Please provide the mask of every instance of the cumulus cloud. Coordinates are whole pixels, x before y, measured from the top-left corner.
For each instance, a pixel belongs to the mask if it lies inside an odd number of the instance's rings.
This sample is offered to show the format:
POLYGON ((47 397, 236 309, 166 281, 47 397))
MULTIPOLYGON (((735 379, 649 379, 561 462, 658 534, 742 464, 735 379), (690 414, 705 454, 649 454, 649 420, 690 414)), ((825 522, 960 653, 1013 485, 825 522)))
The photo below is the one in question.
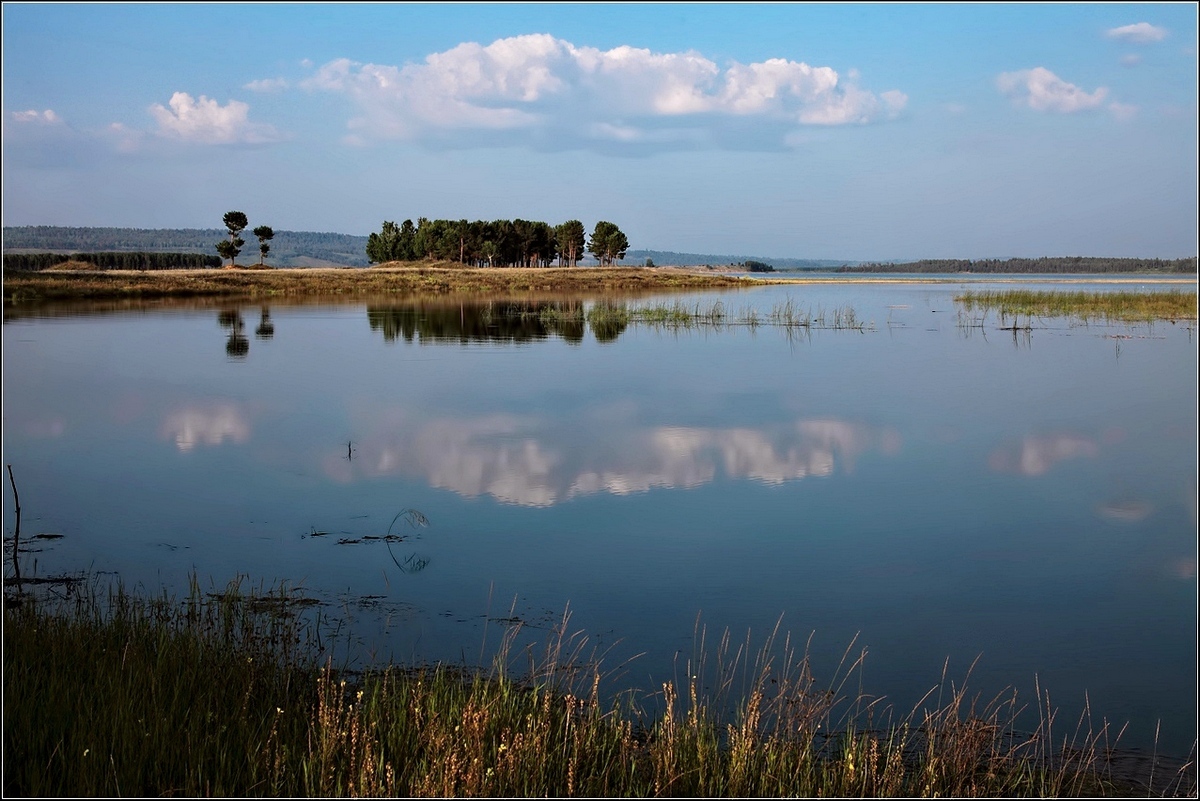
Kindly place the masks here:
POLYGON ((1071 113, 1093 109, 1102 106, 1108 95, 1108 89, 1102 86, 1090 93, 1079 87, 1063 80, 1045 67, 1037 67, 1032 69, 1001 73, 996 82, 999 90, 1018 104, 1025 105, 1035 110, 1071 113))
POLYGON ((1110 38, 1123 40, 1141 44, 1155 43, 1163 40, 1168 34, 1167 29, 1144 22, 1137 23, 1109 29, 1106 34, 1110 38))
POLYGON ((167 108, 157 103, 148 109, 159 125, 159 133, 167 137, 187 142, 206 144, 261 144, 280 140, 281 136, 272 126, 250 122, 248 118, 249 105, 232 99, 225 107, 201 94, 198 100, 183 92, 177 92, 172 95, 167 108))
POLYGON ((423 62, 400 67, 339 59, 320 66, 302 85, 307 89, 337 92, 352 98, 361 113, 350 125, 356 135, 378 138, 437 138, 443 142, 459 133, 464 143, 500 143, 506 134, 515 141, 577 146, 592 141, 626 144, 712 144, 720 139, 721 125, 746 119, 778 128, 777 142, 795 126, 860 124, 894 118, 904 110, 909 97, 895 89, 877 94, 858 87, 856 75, 842 79, 833 68, 779 58, 748 64, 732 63, 723 68, 697 52, 663 53, 627 46, 604 50, 579 46, 543 33, 497 40, 488 45, 470 42, 427 56, 423 62))
POLYGON ((289 84, 287 80, 283 78, 270 78, 251 81, 242 87, 247 90, 260 93, 272 93, 281 91, 288 88, 289 84))

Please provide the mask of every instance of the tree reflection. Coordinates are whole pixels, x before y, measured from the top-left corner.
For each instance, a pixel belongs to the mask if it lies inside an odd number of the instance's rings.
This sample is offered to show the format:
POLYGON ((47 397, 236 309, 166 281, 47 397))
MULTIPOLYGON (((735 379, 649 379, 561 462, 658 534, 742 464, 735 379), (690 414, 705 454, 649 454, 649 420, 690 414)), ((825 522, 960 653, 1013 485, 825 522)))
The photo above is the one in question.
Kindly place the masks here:
POLYGON ((473 342, 518 343, 544 340, 555 335, 572 344, 582 343, 585 330, 584 310, 582 301, 505 301, 441 303, 427 302, 368 307, 367 313, 370 329, 382 332, 386 343, 402 339, 407 342, 458 342, 462 344, 473 342))
MULTIPOLYGON (((246 325, 240 309, 222 309, 218 314, 218 324, 230 333, 226 342, 226 353, 230 358, 241 359, 246 357, 250 348, 250 342, 246 332, 246 325)), ((271 340, 274 335, 275 327, 270 315, 270 308, 262 305, 260 312, 260 320, 254 332, 256 338, 263 341, 271 340)))
POLYGON ((269 307, 263 306, 261 310, 260 322, 255 331, 256 338, 264 341, 272 339, 274 332, 274 325, 270 317, 270 312, 269 307))
POLYGON ((227 309, 219 311, 218 320, 220 326, 230 332, 225 348, 228 358, 244 358, 249 352, 249 340, 244 333, 245 325, 239 309, 227 309))

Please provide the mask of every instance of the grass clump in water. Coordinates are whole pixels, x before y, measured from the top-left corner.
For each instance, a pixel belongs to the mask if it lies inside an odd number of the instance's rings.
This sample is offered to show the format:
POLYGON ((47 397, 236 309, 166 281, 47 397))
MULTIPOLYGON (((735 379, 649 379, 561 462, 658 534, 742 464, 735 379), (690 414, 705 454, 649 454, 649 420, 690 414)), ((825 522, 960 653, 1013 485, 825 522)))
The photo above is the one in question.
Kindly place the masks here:
POLYGON ((1139 322, 1197 320, 1197 293, 1178 290, 1147 292, 1111 292, 1006 290, 969 292, 956 296, 955 300, 968 312, 997 311, 1002 318, 1068 316, 1081 318, 1086 321, 1139 322))
MULTIPOLYGON (((931 710, 920 707, 893 725, 873 699, 844 692, 861 663, 848 650, 834 680, 818 685, 806 651, 797 658, 786 639, 777 660, 774 635, 759 652, 724 637, 710 654, 700 632, 698 654, 681 682, 664 681, 661 693, 637 703, 630 694, 611 704, 602 699, 600 662, 581 660, 584 639, 566 634, 566 615, 543 653, 510 654, 510 635, 490 671, 389 665, 356 675, 319 664, 306 642, 294 592, 244 593, 236 582, 224 592, 203 595, 195 584, 187 601, 141 600, 119 591, 100 601, 94 595, 55 605, 24 598, 4 608, 5 795, 74 796, 647 796, 1093 796, 1130 790, 1105 777, 1102 760, 1107 730, 1057 741, 1048 709, 1033 736, 1015 735, 1016 694, 976 709, 963 689, 950 685, 949 700, 931 710), (528 655, 527 677, 512 679, 513 666, 528 655)), ((1177 781, 1166 790, 1194 794, 1196 784, 1177 781)))

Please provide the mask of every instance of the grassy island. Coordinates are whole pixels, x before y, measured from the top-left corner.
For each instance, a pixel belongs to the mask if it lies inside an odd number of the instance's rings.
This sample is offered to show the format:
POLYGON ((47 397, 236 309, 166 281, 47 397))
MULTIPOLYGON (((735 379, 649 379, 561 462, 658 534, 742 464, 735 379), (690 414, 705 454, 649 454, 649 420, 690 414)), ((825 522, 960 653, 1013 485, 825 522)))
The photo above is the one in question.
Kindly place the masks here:
POLYGON ((305 297, 339 297, 458 293, 585 292, 723 288, 749 285, 750 279, 667 268, 466 268, 450 262, 393 262, 369 268, 225 269, 137 271, 52 269, 33 272, 9 272, 4 277, 4 306, 49 301, 222 297, 255 301, 305 297))
POLYGON ((967 312, 981 312, 996 311, 1001 318, 1032 317, 1057 317, 1068 316, 1085 320, 1124 322, 1179 321, 1197 320, 1197 293, 1176 290, 1155 292, 1077 292, 1010 290, 970 292, 954 297, 967 312))

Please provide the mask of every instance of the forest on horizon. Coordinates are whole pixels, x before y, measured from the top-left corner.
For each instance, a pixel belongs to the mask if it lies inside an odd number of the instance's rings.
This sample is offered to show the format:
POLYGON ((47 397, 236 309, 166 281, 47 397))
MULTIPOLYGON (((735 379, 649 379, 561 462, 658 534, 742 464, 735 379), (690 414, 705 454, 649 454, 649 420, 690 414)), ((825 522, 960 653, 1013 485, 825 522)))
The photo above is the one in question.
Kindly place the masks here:
MULTIPOLYGON (((826 271, 852 273, 1096 273, 1141 272, 1188 274, 1197 272, 1197 257, 1178 259, 1093 257, 1086 256, 997 259, 933 259, 902 262, 857 262, 850 260, 811 259, 681 253, 670 251, 630 249, 623 263, 638 267, 649 259, 658 266, 735 265, 752 260, 765 263, 777 270, 826 271)), ((200 229, 158 229, 58 226, 4 226, 3 231, 4 254, 36 253, 139 252, 216 254, 215 243, 228 238, 228 231, 222 228, 200 229)), ((275 267, 368 266, 367 237, 340 233, 276 230, 267 263, 275 267)))

